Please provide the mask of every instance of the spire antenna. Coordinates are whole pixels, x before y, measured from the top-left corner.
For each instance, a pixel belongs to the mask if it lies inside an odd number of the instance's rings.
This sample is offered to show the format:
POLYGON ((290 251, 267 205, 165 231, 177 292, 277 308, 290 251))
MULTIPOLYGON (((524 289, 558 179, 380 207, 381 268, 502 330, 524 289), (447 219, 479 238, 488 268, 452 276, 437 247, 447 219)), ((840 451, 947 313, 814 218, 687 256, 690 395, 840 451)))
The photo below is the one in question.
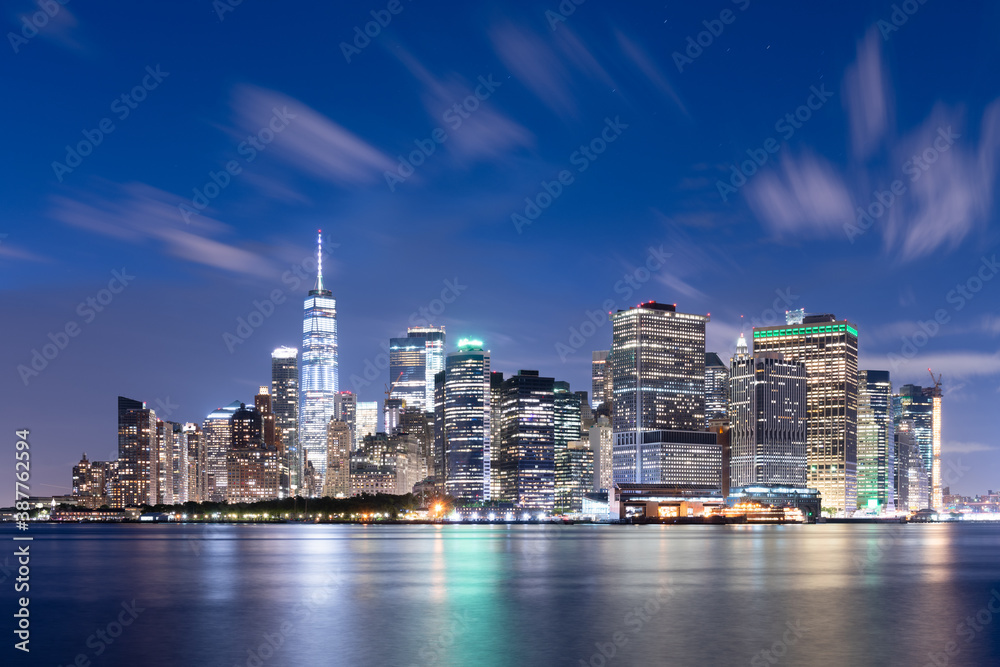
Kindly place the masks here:
POLYGON ((317 260, 318 264, 317 285, 317 291, 323 291, 322 274, 322 235, 321 230, 318 230, 318 241, 317 260))

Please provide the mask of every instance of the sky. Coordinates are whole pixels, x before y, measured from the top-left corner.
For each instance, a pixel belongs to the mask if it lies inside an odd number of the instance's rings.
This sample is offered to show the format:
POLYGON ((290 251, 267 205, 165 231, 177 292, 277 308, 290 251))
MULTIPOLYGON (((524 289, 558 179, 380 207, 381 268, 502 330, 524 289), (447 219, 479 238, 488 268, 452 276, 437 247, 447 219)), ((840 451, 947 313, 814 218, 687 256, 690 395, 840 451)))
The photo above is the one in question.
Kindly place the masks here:
POLYGON ((13 0, 2 8, 5 154, 0 166, 1 423, 12 445, 16 429, 30 429, 33 496, 69 493, 72 466, 83 454, 104 461, 116 452, 116 396, 141 399, 170 421, 200 421, 216 407, 251 398, 270 378, 270 352, 279 345, 301 346, 301 303, 314 280, 317 229, 325 236, 324 283, 337 298, 341 386, 370 401, 384 398, 384 346, 411 324, 445 324, 451 347, 465 336, 483 339, 497 371, 535 369, 590 392, 590 352, 611 346, 606 312, 652 299, 710 317, 707 348, 728 360, 741 330, 782 321, 787 308, 834 314, 858 325, 861 369, 889 369, 893 384, 931 384, 928 368, 943 377, 943 469, 954 493, 974 494, 1000 488, 1000 442, 989 420, 1000 399, 997 165, 1000 158, 1000 80, 996 74, 1000 4, 973 1, 768 3, 752 0, 701 2, 309 2, 66 3, 13 0))

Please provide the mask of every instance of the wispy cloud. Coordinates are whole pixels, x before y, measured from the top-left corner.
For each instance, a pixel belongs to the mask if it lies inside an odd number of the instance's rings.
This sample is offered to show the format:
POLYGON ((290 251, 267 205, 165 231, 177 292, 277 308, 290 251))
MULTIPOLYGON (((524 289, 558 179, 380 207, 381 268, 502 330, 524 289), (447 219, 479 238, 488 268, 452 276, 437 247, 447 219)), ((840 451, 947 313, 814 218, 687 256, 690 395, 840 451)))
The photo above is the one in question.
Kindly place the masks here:
POLYGON ((517 79, 527 87, 556 114, 564 118, 577 116, 577 105, 568 87, 569 72, 549 43, 533 31, 506 21, 492 27, 488 34, 497 54, 505 65, 517 79))
POLYGON ((853 220, 852 198, 844 182, 831 165, 822 158, 807 153, 798 158, 788 155, 781 161, 779 170, 763 172, 747 186, 747 200, 753 212, 779 236, 789 234, 820 236, 840 231, 843 225, 853 220))
POLYGON ((294 116, 278 138, 268 145, 267 152, 289 165, 320 179, 347 186, 374 182, 382 178, 382 171, 395 167, 391 159, 356 135, 305 104, 279 92, 242 84, 234 89, 232 104, 235 121, 240 132, 254 135, 267 126, 276 109, 280 111, 285 109, 294 116))
POLYGON ((942 453, 949 454, 963 454, 987 451, 992 451, 996 449, 995 447, 981 443, 975 442, 969 442, 947 441, 942 445, 942 453))
POLYGON ((683 103, 666 76, 644 49, 635 41, 631 39, 619 30, 614 30, 619 46, 623 53, 652 84, 661 93, 667 97, 686 115, 690 115, 683 103))
POLYGON ((890 119, 891 95, 887 71, 883 64, 878 30, 872 28, 858 45, 857 60, 850 66, 845 74, 843 85, 844 91, 843 100, 848 114, 853 153, 857 159, 865 159, 874 152, 885 136, 890 119))
POLYGON ((210 235, 220 236, 234 232, 226 225, 202 214, 187 224, 182 220, 177 207, 183 199, 142 183, 116 184, 104 183, 85 194, 73 196, 54 196, 50 217, 60 222, 131 243, 155 245, 160 242, 167 253, 188 261, 219 269, 245 274, 265 276, 274 275, 275 269, 266 257, 242 247, 211 238, 210 235), (97 195, 93 190, 104 191, 97 195))

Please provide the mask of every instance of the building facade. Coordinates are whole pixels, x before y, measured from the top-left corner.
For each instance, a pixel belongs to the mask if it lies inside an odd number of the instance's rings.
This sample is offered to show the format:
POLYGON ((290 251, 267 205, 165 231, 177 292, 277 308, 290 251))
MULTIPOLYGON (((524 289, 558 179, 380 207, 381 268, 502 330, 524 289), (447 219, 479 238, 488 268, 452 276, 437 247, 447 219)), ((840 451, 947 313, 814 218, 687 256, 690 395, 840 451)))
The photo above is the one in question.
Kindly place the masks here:
POLYGON ((503 381, 501 417, 501 441, 492 445, 498 452, 496 458, 497 467, 491 473, 498 478, 499 500, 512 503, 517 508, 552 512, 555 501, 555 479, 556 419, 554 379, 550 377, 541 377, 537 371, 523 370, 503 381))
POLYGON ((575 440, 568 443, 566 448, 557 455, 556 462, 556 497, 555 506, 557 511, 577 513, 581 511, 585 494, 591 492, 594 476, 594 455, 591 449, 589 440, 575 440))
POLYGON ((241 401, 234 401, 228 405, 217 409, 208 415, 202 424, 202 435, 205 451, 205 471, 206 477, 205 500, 220 502, 226 500, 227 476, 227 466, 226 455, 231 443, 230 422, 233 415, 241 406, 241 401))
POLYGON ((738 354, 731 359, 729 409, 729 482, 731 487, 754 485, 780 485, 805 486, 807 481, 807 380, 805 363, 798 361, 787 361, 781 353, 760 352, 753 354, 738 354))
POLYGON ((159 494, 159 448, 155 412, 145 407, 143 402, 118 396, 118 449, 117 468, 112 487, 112 508, 136 507, 144 504, 156 505, 159 494))
POLYGON ((876 510, 880 513, 893 513, 895 509, 895 431, 892 410, 892 389, 889 372, 880 370, 859 370, 858 444, 858 509, 876 510))
POLYGON ((335 404, 339 386, 338 338, 336 301, 329 290, 324 287, 322 271, 322 237, 319 236, 317 283, 304 302, 303 337, 300 388, 300 403, 298 437, 300 451, 307 452, 321 485, 325 473, 327 424, 335 415, 335 404))
POLYGON ((391 338, 389 350, 389 373, 390 399, 400 399, 405 401, 407 409, 415 409, 424 412, 434 412, 434 375, 444 369, 444 353, 446 336, 444 327, 423 326, 407 328, 407 337, 391 338))
POLYGON ((706 428, 711 420, 718 419, 725 419, 727 415, 729 392, 730 388, 729 379, 729 370, 716 352, 706 352, 705 357, 705 420, 706 428))
POLYGON ((298 442, 299 379, 298 358, 298 349, 290 347, 279 347, 272 352, 271 398, 276 428, 280 434, 284 463, 287 470, 287 493, 292 496, 298 495, 301 485, 302 463, 298 442))
POLYGON ((807 446, 808 486, 820 490, 825 507, 850 515, 857 508, 857 420, 858 398, 858 333, 856 325, 846 320, 838 320, 831 314, 804 316, 800 324, 754 328, 753 333, 754 352, 781 352, 786 360, 804 362, 807 375, 807 446))
POLYGON ((353 438, 349 425, 342 420, 332 419, 328 425, 327 438, 327 473, 324 484, 323 496, 343 498, 352 495, 351 472, 351 454, 353 447, 353 438))

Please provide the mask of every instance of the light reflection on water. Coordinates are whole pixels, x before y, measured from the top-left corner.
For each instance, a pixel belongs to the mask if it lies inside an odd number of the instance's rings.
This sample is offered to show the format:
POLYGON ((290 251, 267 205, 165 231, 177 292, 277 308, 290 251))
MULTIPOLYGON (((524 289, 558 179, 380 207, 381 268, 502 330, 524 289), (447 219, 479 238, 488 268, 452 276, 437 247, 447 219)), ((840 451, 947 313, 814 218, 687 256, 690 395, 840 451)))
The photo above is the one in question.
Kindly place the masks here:
POLYGON ((1000 618, 976 633, 958 628, 965 619, 988 607, 993 589, 1000 589, 1000 525, 903 525, 829 524, 818 526, 366 526, 33 525, 31 589, 32 664, 69 664, 81 653, 96 664, 147 665, 538 665, 737 664, 924 665, 954 641, 959 651, 948 664, 997 664, 1000 656, 1000 618), (134 600, 145 611, 98 655, 90 635, 117 619, 122 603, 134 600), (762 650, 781 652, 777 662, 761 662, 762 650))

